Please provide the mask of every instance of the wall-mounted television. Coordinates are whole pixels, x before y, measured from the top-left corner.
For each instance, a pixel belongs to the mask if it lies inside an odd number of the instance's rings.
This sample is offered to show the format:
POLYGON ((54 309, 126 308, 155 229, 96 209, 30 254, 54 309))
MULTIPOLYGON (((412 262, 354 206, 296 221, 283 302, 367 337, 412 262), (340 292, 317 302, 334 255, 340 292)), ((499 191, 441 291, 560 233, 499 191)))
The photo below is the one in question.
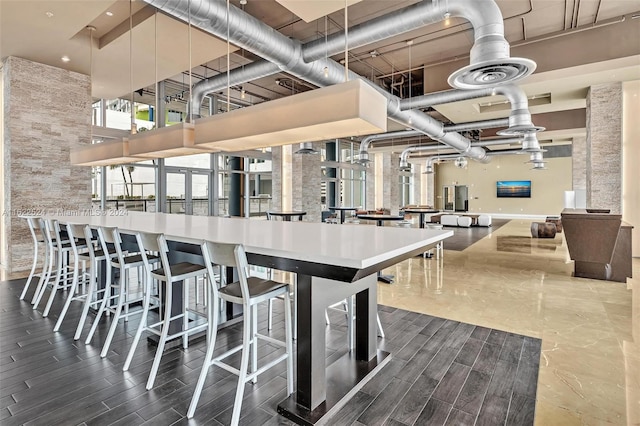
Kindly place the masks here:
POLYGON ((513 181, 497 181, 497 197, 500 198, 506 197, 511 198, 531 198, 531 180, 515 180, 513 181))

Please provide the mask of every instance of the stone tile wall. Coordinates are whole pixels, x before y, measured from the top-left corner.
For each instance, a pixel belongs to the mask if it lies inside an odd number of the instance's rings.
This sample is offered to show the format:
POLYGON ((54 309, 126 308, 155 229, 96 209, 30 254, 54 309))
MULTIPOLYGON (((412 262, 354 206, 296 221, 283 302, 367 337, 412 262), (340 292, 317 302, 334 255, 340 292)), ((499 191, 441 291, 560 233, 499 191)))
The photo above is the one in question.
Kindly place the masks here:
POLYGON ((281 146, 276 147, 271 147, 272 159, 272 190, 271 209, 276 210, 282 210, 282 152, 283 150, 281 146))
POLYGON ((573 190, 586 190, 587 168, 587 160, 586 137, 574 137, 572 145, 572 174, 573 182, 572 186, 573 190))
MULTIPOLYGON (((313 222, 321 222, 321 155, 315 155, 293 154, 292 159, 292 204, 293 210, 300 210, 308 212, 303 218, 304 221, 313 222)), ((322 147, 322 143, 313 143, 314 149, 320 151, 322 147)), ((294 146, 294 153, 297 149, 294 146)))
POLYGON ((391 214, 397 214, 399 210, 400 195, 399 192, 399 158, 398 154, 384 152, 383 154, 383 205, 378 207, 390 208, 391 214))
POLYGON ((418 204, 418 205, 422 204, 421 198, 422 188, 421 180, 422 170, 420 164, 413 164, 412 166, 413 174, 412 172, 413 188, 413 192, 412 196, 413 204, 418 204))
POLYGON ((622 172, 621 168, 622 160, 622 84, 618 82, 591 86, 586 99, 587 103, 587 115, 586 126, 587 130, 586 145, 586 173, 587 207, 610 209, 612 213, 621 213, 622 199, 622 172))
POLYGON ((369 157, 370 161, 368 164, 365 174, 365 180, 366 178, 365 187, 366 194, 365 197, 365 210, 373 210, 376 208, 375 203, 375 156, 380 154, 375 154, 369 153, 369 157))
POLYGON ((14 57, 4 59, 4 145, 4 212, 10 215, 2 230, 9 243, 6 268, 11 272, 29 269, 32 263, 33 243, 25 220, 18 217, 19 213, 33 211, 68 209, 91 209, 91 168, 70 166, 70 147, 91 143, 91 84, 89 76, 14 57))

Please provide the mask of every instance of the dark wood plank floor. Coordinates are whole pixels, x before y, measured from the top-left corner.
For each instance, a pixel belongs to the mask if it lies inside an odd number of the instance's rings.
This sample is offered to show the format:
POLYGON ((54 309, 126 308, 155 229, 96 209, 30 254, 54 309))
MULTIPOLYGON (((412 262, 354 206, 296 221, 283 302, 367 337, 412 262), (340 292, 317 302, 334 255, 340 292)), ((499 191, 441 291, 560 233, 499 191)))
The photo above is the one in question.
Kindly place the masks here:
MULTIPOLYGON (((72 340, 81 307, 74 302, 60 332, 52 331, 62 304, 62 296, 54 305, 49 318, 42 318, 41 311, 33 311, 29 302, 17 300, 25 280, 0 282, 0 425, 114 425, 167 424, 214 425, 229 424, 237 377, 216 367, 210 371, 195 418, 188 422, 185 416, 204 357, 205 341, 196 341, 186 350, 175 348, 167 350, 164 355, 154 389, 146 392, 145 385, 155 348, 145 342, 140 346, 129 371, 124 374, 121 370, 138 321, 134 319, 120 325, 107 358, 100 358, 99 353, 110 322, 106 317, 89 346, 72 340)), ((541 340, 383 306, 379 306, 380 317, 387 336, 379 342, 381 348, 393 353, 392 361, 342 408, 329 423, 335 425, 533 425, 541 340)), ((243 401, 241 425, 287 425, 292 424, 275 413, 277 404, 285 398, 286 383, 283 363, 260 376, 258 385, 247 385, 243 401)), ((330 312, 332 323, 327 329, 327 363, 346 352, 345 318, 339 312, 330 312)), ((220 330, 217 352, 239 343, 241 324, 220 330)), ((265 343, 258 352, 263 363, 279 355, 280 349, 265 343)), ((277 305, 273 336, 282 337, 282 305, 277 305)), ((260 326, 266 329, 266 316, 263 309, 260 326)), ((239 365, 239 355, 233 361, 239 365)))

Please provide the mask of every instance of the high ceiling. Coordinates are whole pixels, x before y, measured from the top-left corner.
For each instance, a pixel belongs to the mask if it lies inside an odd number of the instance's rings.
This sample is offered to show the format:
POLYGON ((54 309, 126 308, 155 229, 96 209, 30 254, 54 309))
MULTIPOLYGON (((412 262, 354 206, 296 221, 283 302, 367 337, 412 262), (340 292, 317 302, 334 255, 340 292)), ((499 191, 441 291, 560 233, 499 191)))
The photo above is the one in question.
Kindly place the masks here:
MULTIPOLYGON (((244 66, 257 58, 197 29, 192 29, 190 43, 188 26, 154 10, 139 0, 0 0, 0 57, 12 55, 70 70, 93 75, 93 96, 97 98, 129 97, 134 90, 145 89, 135 100, 153 102, 153 86, 156 79, 170 79, 166 94, 170 96, 188 90, 190 63, 193 68, 191 82, 226 71, 226 55, 229 48, 231 68, 244 66), (62 63, 62 56, 66 56, 71 60, 62 63), (87 26, 96 27, 92 35, 87 26)), ((639 0, 496 0, 504 17, 505 35, 512 48, 512 55, 531 58, 538 63, 537 72, 523 81, 521 86, 530 97, 536 96, 540 102, 531 102, 531 110, 534 115, 585 108, 586 89, 593 84, 640 79, 640 7, 639 0)), ((462 19, 452 19, 349 51, 349 68, 383 86, 394 89, 399 96, 418 95, 418 91, 433 92, 447 89, 446 78, 450 72, 467 64, 473 35, 470 25, 462 19)), ((236 0, 231 2, 286 35, 307 42, 344 30, 344 9, 335 7, 344 1, 320 2, 316 0, 250 0, 243 6, 236 0), (335 11, 323 18, 317 8, 318 4, 331 3, 335 11), (294 12, 312 20, 308 23, 294 12), (302 4, 309 6, 303 11, 298 9, 302 4)), ((508 116, 508 105, 501 105, 502 99, 495 97, 438 106, 439 118, 454 122, 474 121, 508 116)), ((308 84, 281 73, 242 85, 250 102, 259 102, 314 88, 308 84)), ((348 10, 349 27, 412 4, 419 0, 362 0, 351 5, 348 10)), ((563 141, 585 130, 583 126, 572 132, 559 132, 563 141)), ((175 100, 170 108, 184 108, 184 101, 175 100)), ((332 57, 339 61, 344 59, 344 52, 332 57)), ((240 98, 240 87, 231 95, 240 98)), ((546 139, 553 140, 555 134, 549 133, 546 139)))

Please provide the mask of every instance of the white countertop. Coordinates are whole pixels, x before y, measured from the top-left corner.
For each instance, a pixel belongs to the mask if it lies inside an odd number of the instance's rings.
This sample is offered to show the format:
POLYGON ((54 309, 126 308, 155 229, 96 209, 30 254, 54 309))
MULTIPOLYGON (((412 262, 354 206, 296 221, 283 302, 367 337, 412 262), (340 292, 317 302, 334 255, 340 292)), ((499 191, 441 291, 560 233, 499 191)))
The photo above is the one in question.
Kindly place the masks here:
POLYGON ((62 223, 88 224, 92 226, 116 226, 122 231, 139 231, 165 234, 167 239, 198 244, 203 240, 228 243, 240 243, 244 245, 247 252, 330 265, 362 269, 436 243, 453 235, 453 231, 355 225, 331 225, 320 223, 252 220, 240 218, 228 218, 205 216, 193 216, 172 214, 114 211, 108 211, 101 215, 51 215, 46 217, 58 220, 62 223))

